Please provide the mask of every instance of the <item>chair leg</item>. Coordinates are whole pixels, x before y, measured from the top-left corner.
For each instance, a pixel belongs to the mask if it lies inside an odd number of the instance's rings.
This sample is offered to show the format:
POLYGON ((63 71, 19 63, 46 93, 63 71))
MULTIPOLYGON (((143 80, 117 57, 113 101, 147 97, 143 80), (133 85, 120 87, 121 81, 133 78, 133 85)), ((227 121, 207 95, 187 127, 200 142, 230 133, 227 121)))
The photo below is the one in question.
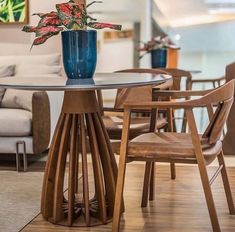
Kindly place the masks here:
POLYGON ((170 163, 171 175, 171 179, 174 180, 176 179, 176 172, 175 163, 173 162, 170 163))
POLYGON ((144 181, 143 185, 143 189, 142 198, 141 207, 146 207, 148 202, 148 198, 150 186, 151 168, 152 170, 152 162, 146 162, 145 169, 144 181))
POLYGON ((153 201, 155 198, 155 166, 156 168, 155 162, 152 162, 151 175, 150 180, 150 184, 149 201, 153 201))
POLYGON ((227 200, 229 211, 231 215, 235 215, 235 210, 234 203, 232 195, 231 188, 230 186, 228 177, 225 163, 223 153, 222 151, 218 156, 218 161, 220 165, 223 165, 223 167, 221 171, 221 174, 223 182, 225 192, 227 200))
POLYGON ((213 228, 213 232, 221 232, 220 227, 216 210, 210 185, 207 170, 205 164, 200 163, 200 165, 198 162, 199 172, 200 170, 200 175, 203 187, 206 200, 209 213, 211 222, 213 228))
POLYGON ((118 174, 116 188, 115 200, 113 217, 112 232, 119 232, 120 225, 120 221, 122 209, 123 203, 123 194, 125 177, 126 165, 126 157, 122 157, 120 154, 119 165, 118 174))

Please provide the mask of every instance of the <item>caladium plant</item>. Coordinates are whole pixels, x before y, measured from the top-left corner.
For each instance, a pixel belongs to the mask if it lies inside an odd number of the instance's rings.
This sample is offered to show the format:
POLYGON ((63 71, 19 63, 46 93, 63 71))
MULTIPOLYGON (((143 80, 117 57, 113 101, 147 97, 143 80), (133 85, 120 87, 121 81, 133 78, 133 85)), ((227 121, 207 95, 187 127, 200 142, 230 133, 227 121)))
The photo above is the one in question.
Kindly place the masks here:
POLYGON ((86 30, 88 26, 89 28, 99 29, 108 28, 116 30, 121 30, 121 25, 112 24, 108 23, 102 23, 98 22, 87 13, 87 8, 96 3, 102 3, 102 1, 93 1, 86 5, 84 0, 70 0, 69 2, 58 4, 56 4, 56 10, 49 13, 40 13, 32 14, 39 16, 40 20, 37 26, 24 26, 22 30, 25 32, 35 32, 36 38, 31 46, 43 44, 51 37, 58 34, 62 31, 71 30, 86 30))
POLYGON ((137 50, 140 52, 144 52, 144 54, 143 54, 139 57, 140 59, 145 55, 153 50, 165 48, 179 49, 179 47, 175 46, 171 40, 168 36, 163 37, 159 36, 153 38, 151 38, 153 39, 147 42, 140 42, 143 43, 143 46, 137 50))

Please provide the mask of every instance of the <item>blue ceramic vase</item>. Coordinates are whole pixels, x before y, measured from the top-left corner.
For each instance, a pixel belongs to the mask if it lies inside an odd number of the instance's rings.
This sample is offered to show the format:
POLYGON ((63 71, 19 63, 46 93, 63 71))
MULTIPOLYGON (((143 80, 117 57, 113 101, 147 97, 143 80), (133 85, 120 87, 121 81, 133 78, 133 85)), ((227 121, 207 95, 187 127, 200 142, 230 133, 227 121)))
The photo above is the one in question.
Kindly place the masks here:
POLYGON ((83 79, 92 78, 94 74, 96 68, 97 58, 97 32, 94 30, 75 30, 73 31, 66 31, 62 32, 62 40, 63 58, 64 68, 68 78, 71 79, 83 79))
POLYGON ((165 68, 167 64, 167 49, 165 48, 161 48, 163 49, 156 49, 151 51, 151 60, 152 68, 165 68))

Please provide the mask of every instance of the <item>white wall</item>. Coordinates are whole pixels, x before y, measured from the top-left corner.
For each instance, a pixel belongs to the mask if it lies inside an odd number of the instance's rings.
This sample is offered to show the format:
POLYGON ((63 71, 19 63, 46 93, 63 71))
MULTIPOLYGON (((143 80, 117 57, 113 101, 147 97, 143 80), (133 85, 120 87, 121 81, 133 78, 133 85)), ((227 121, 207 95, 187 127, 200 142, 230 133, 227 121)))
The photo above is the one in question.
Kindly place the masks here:
POLYGON ((179 62, 181 68, 188 69, 197 69, 202 71, 202 74, 197 76, 207 77, 206 78, 218 77, 224 74, 225 66, 230 63, 235 61, 235 42, 234 38, 235 34, 234 30, 235 24, 235 20, 226 22, 195 26, 179 28, 172 29, 168 30, 172 37, 177 34, 181 34, 181 39, 177 42, 181 48, 180 53, 180 58, 179 62))

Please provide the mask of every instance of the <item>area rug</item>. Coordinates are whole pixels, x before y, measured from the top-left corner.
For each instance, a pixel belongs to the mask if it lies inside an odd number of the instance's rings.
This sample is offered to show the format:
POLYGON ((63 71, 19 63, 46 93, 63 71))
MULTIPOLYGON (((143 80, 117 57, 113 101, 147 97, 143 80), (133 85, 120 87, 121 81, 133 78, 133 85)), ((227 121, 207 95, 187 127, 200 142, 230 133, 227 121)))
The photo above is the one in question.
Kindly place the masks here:
POLYGON ((20 172, 20 173, 13 171, 0 171, 0 232, 18 232, 40 212, 40 201, 42 184, 43 176, 43 172, 20 172))

